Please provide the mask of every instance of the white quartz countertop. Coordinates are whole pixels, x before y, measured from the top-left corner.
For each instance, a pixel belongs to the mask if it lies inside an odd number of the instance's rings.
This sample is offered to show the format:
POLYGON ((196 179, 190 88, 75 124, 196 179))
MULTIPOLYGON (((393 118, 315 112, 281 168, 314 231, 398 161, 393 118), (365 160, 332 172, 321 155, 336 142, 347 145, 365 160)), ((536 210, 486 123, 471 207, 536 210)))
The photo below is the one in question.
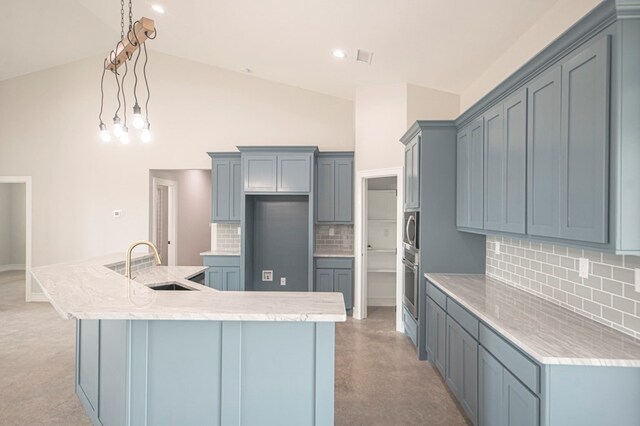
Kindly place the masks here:
POLYGON ((241 253, 235 252, 226 251, 214 250, 209 250, 211 251, 206 251, 199 254, 202 256, 234 256, 239 257, 241 253))
POLYGON ((219 292, 202 285, 185 280, 205 270, 205 266, 152 267, 133 273, 134 279, 129 279, 103 266, 124 260, 124 253, 79 261, 33 268, 32 275, 62 318, 74 319, 207 320, 230 321, 284 321, 341 322, 347 320, 342 293, 272 292, 219 292), (147 285, 175 281, 198 290, 194 291, 158 291, 150 289, 147 285))
POLYGON ((485 323, 542 364, 583 365, 640 367, 640 344, 636 340, 610 328, 561 307, 548 301, 484 275, 446 274, 424 274, 428 279, 449 296, 485 323))

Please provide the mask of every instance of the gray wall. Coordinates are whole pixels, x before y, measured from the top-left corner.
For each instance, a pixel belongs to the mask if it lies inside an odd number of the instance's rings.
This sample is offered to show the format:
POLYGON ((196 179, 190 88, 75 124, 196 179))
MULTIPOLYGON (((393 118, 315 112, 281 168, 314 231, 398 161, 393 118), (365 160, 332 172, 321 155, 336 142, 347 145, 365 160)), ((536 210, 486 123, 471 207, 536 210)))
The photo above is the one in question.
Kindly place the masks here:
POLYGON ((10 184, 4 183, 0 185, 0 266, 11 265, 25 265, 25 248, 26 216, 25 204, 26 200, 26 191, 25 184, 10 184))
POLYGON ((177 261, 178 265, 202 265, 201 252, 210 250, 211 244, 211 233, 210 229, 211 213, 211 179, 210 170, 150 170, 149 185, 149 236, 151 236, 151 229, 153 208, 152 203, 153 178, 158 178, 176 181, 178 186, 178 208, 177 219, 178 225, 177 234, 178 246, 177 261))

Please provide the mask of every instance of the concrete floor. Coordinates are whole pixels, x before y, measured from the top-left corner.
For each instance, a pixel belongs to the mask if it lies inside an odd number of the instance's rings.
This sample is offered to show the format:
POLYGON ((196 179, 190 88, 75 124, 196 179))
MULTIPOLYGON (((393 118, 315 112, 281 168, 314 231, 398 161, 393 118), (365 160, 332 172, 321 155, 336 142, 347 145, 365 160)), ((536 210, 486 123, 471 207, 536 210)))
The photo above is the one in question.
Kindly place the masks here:
MULTIPOLYGON (((445 387, 441 378, 429 363, 418 361, 409 339, 394 331, 394 308, 369 308, 369 319, 362 321, 349 319, 347 323, 338 324, 336 332, 336 425, 465 425, 467 421, 445 387)), ((86 425, 90 423, 74 392, 75 334, 75 322, 61 319, 48 303, 24 303, 24 272, 2 272, 0 276, 0 425, 44 424, 49 425, 86 425)))

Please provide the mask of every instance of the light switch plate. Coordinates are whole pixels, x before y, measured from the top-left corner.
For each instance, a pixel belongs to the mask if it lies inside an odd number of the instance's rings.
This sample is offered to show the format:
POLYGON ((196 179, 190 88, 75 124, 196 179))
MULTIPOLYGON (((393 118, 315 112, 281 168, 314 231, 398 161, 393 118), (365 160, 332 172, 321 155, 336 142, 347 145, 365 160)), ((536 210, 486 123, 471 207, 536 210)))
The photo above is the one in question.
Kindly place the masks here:
POLYGON ((494 245, 494 253, 497 255, 499 255, 501 252, 500 242, 495 242, 494 245))
POLYGON ((113 217, 116 218, 120 218, 122 215, 123 211, 119 209, 117 210, 113 210, 113 217))
POLYGON ((589 276, 589 260, 586 258, 579 258, 579 277, 584 278, 588 278, 589 276))
POLYGON ((281 277, 280 280, 280 285, 282 286, 286 286, 286 277, 281 277))
POLYGON ((273 280, 273 271, 271 270, 263 270, 262 273, 262 281, 265 282, 272 282, 273 280))
POLYGON ((237 227, 237 235, 241 235, 241 227, 237 227))
POLYGON ((329 234, 330 236, 334 236, 335 234, 335 229, 333 228, 329 228, 329 234))

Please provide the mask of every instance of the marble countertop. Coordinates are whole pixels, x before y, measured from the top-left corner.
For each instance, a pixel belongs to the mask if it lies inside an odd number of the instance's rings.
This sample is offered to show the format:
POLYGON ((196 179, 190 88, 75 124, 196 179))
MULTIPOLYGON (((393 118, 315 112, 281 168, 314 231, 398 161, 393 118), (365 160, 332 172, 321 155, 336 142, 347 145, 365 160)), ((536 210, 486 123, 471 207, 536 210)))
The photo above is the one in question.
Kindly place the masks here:
POLYGON ((640 344, 635 339, 543 299, 484 275, 444 274, 425 274, 426 278, 485 323, 497 331, 533 358, 543 364, 617 366, 628 367, 640 367, 640 344))
POLYGON ((129 279, 104 266, 124 259, 124 253, 78 261, 33 268, 32 275, 58 313, 65 319, 215 320, 220 321, 283 321, 338 322, 347 321, 343 295, 339 293, 275 292, 219 292, 202 285, 186 280, 207 268, 202 266, 192 267, 151 267, 134 273, 134 279, 129 279), (175 280, 199 291, 157 291, 150 289, 147 285, 175 280))
POLYGON ((199 254, 202 256, 240 256, 240 252, 234 252, 215 250, 209 250, 211 251, 206 251, 199 254))
POLYGON ((314 252, 314 257, 338 258, 354 258, 354 254, 352 253, 330 253, 314 252))

